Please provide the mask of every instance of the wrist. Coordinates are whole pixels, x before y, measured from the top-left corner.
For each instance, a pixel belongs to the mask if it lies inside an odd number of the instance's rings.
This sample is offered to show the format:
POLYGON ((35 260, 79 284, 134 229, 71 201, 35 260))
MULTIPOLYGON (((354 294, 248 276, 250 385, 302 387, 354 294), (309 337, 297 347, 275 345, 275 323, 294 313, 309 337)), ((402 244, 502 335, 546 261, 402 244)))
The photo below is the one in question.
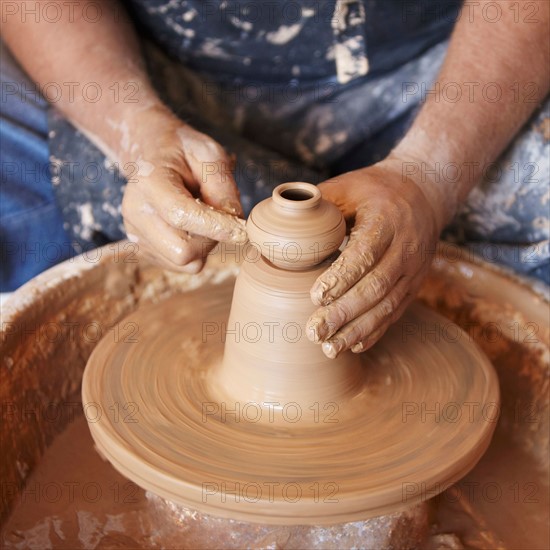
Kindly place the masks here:
POLYGON ((441 128, 441 124, 432 117, 418 120, 391 152, 388 158, 399 159, 402 164, 403 177, 412 179, 423 191, 436 209, 441 211, 440 220, 442 229, 453 219, 461 203, 467 196, 470 191, 481 179, 482 172, 488 161, 483 154, 483 148, 478 147, 476 155, 472 155, 471 143, 464 138, 457 139, 464 134, 455 128, 455 132, 448 132, 441 128))
POLYGON ((450 222, 456 213, 458 206, 458 201, 455 193, 446 189, 439 176, 437 164, 416 156, 404 156, 393 151, 381 163, 397 176, 400 186, 414 185, 423 195, 431 208, 438 232, 442 231, 445 226, 450 222))
POLYGON ((113 124, 110 130, 111 138, 114 139, 118 159, 122 165, 133 165, 140 160, 151 162, 162 152, 164 147, 163 138, 171 130, 180 127, 183 123, 157 98, 144 105, 135 105, 134 108, 126 111, 123 118, 119 118, 119 124, 113 124))
POLYGON ((103 86, 100 100, 94 103, 70 103, 60 102, 59 108, 75 126, 111 160, 122 166, 135 161, 138 157, 146 141, 154 141, 156 133, 176 118, 162 102, 146 79, 138 81, 123 81, 135 85, 135 94, 130 98, 113 93, 113 87, 102 81, 103 86), (110 93, 103 93, 103 88, 107 88, 110 93))

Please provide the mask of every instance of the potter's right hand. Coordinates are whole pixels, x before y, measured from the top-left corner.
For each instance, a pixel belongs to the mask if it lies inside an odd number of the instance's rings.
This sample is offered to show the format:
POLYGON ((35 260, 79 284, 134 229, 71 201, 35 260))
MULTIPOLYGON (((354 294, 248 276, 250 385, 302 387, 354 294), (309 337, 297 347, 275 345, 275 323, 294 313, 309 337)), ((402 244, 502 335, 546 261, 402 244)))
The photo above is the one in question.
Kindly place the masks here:
POLYGON ((232 174, 233 162, 218 143, 206 135, 185 124, 163 108, 154 107, 140 113, 127 123, 126 129, 121 129, 125 161, 135 168, 133 174, 127 173, 128 181, 122 202, 122 213, 128 238, 139 244, 139 253, 168 269, 197 274, 202 268, 207 255, 218 241, 246 242, 246 234, 243 221, 239 219, 243 214, 235 181, 232 174))

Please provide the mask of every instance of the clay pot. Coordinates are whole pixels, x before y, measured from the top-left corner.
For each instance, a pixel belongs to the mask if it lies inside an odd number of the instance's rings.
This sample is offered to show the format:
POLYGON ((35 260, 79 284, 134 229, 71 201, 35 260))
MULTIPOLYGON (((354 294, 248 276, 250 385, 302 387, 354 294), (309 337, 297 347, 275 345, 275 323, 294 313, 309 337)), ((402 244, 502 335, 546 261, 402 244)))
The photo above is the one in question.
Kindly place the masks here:
POLYGON ((311 184, 300 182, 280 184, 273 190, 272 197, 263 201, 253 208, 247 222, 247 231, 251 245, 258 247, 263 256, 274 265, 287 270, 300 270, 319 264, 337 250, 343 241, 346 229, 344 220, 340 211, 334 204, 322 199, 319 189, 311 184))
POLYGON ((313 185, 299 182, 282 184, 275 188, 271 198, 264 200, 253 209, 247 223, 251 247, 256 247, 262 254, 244 253, 246 258, 236 283, 226 334, 225 351, 222 365, 212 373, 211 381, 214 393, 222 401, 253 402, 261 406, 281 408, 288 403, 297 403, 303 410, 318 402, 337 402, 351 395, 361 384, 361 369, 358 357, 350 352, 341 354, 336 360, 327 359, 319 345, 311 342, 306 335, 306 322, 315 309, 310 297, 310 290, 314 282, 330 264, 326 259, 338 249, 345 235, 345 222, 339 209, 321 197, 320 191, 313 185))

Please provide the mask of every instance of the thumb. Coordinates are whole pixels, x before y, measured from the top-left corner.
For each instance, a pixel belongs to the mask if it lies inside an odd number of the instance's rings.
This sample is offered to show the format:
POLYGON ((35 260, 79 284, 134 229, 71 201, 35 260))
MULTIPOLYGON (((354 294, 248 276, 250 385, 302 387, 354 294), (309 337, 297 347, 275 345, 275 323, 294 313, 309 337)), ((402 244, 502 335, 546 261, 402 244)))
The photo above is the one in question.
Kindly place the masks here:
POLYGON ((243 213, 238 190, 233 174, 235 163, 234 158, 229 157, 222 146, 208 136, 193 129, 187 128, 181 132, 180 136, 187 164, 200 191, 201 199, 207 204, 218 210, 234 215, 242 217, 243 213))
POLYGON ((199 184, 201 196, 204 202, 217 209, 235 216, 243 217, 243 212, 238 189, 234 176, 235 159, 229 156, 224 152, 222 157, 211 161, 202 162, 200 168, 201 172, 200 176, 195 171, 193 166, 191 166, 193 173, 199 184))

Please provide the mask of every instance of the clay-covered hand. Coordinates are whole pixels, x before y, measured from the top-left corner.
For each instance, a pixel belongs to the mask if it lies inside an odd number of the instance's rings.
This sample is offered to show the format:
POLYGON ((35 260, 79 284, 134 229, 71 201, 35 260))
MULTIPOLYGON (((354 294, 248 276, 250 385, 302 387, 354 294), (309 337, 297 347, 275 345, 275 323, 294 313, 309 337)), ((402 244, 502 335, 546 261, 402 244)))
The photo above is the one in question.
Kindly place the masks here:
POLYGON ((235 181, 233 177, 233 161, 216 141, 182 122, 172 115, 154 110, 142 113, 138 120, 129 123, 128 137, 124 157, 135 170, 127 174, 128 180, 122 203, 122 213, 128 238, 138 243, 140 253, 171 270, 195 273, 202 269, 206 257, 218 241, 246 242, 246 234, 243 221, 239 219, 243 214, 235 181))
POLYGON ((397 159, 389 159, 373 166, 344 174, 320 184, 323 197, 335 203, 341 210, 352 229, 347 245, 335 262, 317 280, 310 291, 314 304, 322 306, 315 311, 308 321, 308 337, 318 343, 322 343, 323 352, 332 359, 348 348, 357 353, 368 349, 380 338, 391 324, 399 318, 417 291, 430 264, 430 253, 436 245, 440 229, 438 221, 441 217, 436 207, 428 202, 425 183, 402 177, 402 163, 397 159))

